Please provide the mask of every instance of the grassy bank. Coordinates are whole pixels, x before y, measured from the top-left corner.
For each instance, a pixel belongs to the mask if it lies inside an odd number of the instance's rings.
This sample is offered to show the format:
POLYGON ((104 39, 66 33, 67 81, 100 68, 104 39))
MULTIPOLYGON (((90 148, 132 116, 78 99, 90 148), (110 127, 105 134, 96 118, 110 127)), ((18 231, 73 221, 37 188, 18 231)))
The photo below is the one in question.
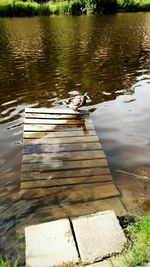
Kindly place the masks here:
POLYGON ((117 0, 117 10, 123 12, 133 12, 146 11, 150 11, 150 1, 148 0, 117 0))
POLYGON ((40 4, 33 0, 0 0, 0 16, 4 17, 7 16, 23 16, 40 15, 63 14, 79 15, 83 14, 92 13, 102 13, 106 14, 121 11, 119 12, 138 11, 150 11, 150 4, 149 0, 61 0, 57 1, 53 0, 40 4))

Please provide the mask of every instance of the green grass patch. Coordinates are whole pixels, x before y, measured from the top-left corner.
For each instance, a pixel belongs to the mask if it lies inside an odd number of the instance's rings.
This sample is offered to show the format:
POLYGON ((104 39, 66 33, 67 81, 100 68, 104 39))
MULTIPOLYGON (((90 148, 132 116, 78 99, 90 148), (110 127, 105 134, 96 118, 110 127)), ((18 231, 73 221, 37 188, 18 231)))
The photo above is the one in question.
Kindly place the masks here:
POLYGON ((1 255, 0 258, 0 267, 17 267, 18 265, 18 261, 19 263, 18 257, 16 260, 12 261, 11 261, 7 259, 4 259, 1 255))
POLYGON ((150 261, 150 216, 148 215, 146 216, 140 217, 135 220, 135 222, 128 225, 125 231, 128 238, 128 246, 124 252, 122 253, 123 259, 117 261, 117 256, 116 259, 116 267, 123 267, 121 266, 128 267, 135 267, 139 265, 143 265, 145 263, 150 261))
POLYGON ((117 0, 118 9, 121 11, 130 12, 148 11, 150 11, 150 1, 148 0, 117 0))

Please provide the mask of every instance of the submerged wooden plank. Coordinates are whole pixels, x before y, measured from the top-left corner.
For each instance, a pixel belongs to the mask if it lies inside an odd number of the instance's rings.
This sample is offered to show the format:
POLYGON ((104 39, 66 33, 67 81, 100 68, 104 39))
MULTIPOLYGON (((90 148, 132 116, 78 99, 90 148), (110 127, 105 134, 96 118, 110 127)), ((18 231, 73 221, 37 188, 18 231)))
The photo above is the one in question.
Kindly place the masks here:
POLYGON ((128 214, 121 202, 119 198, 120 197, 110 197, 112 198, 108 198, 97 200, 89 201, 82 203, 77 203, 72 205, 67 204, 63 204, 60 206, 47 205, 46 207, 41 207, 36 214, 34 214, 36 218, 45 218, 49 221, 56 219, 67 217, 69 218, 72 217, 77 217, 79 216, 91 214, 108 210, 114 210, 115 214, 120 217, 120 216, 124 216, 128 214))
POLYGON ((33 131, 31 132, 36 131, 40 132, 51 131, 75 131, 79 130, 84 132, 83 133, 85 136, 87 132, 88 133, 89 130, 93 130, 95 129, 93 124, 89 124, 87 122, 85 126, 85 124, 81 125, 76 124, 72 125, 65 125, 67 124, 61 125, 44 125, 38 124, 40 125, 32 124, 25 124, 24 127, 24 131, 33 131))
POLYGON ((104 153, 103 150, 98 150, 100 151, 80 151, 80 153, 75 151, 76 152, 62 152, 56 153, 58 152, 50 153, 43 153, 39 154, 35 153, 31 154, 27 154, 23 155, 23 163, 44 162, 50 160, 58 160, 67 161, 78 160, 95 159, 106 158, 104 153))
POLYGON ((85 143, 98 142, 99 140, 97 136, 82 136, 78 137, 72 137, 60 138, 56 138, 50 139, 52 138, 46 139, 48 138, 32 139, 26 139, 24 140, 24 144, 63 144, 72 143, 70 144, 77 143, 85 143))
POLYGON ((96 135, 96 131, 94 130, 89 130, 84 136, 83 131, 78 130, 80 131, 66 131, 62 132, 64 131, 52 132, 24 132, 24 139, 31 138, 54 138, 54 137, 56 138, 69 137, 86 136, 92 136, 96 135))
POLYGON ((48 113, 53 114, 78 114, 76 115, 81 114, 88 114, 88 112, 84 111, 78 112, 71 109, 67 109, 67 108, 64 109, 60 108, 62 109, 46 108, 26 108, 25 111, 25 113, 45 113, 50 114, 48 113))
POLYGON ((113 181, 106 157, 98 138, 92 121, 87 113, 81 112, 76 112, 69 109, 50 109, 44 108, 40 109, 34 108, 26 109, 24 129, 24 144, 21 179, 21 198, 26 199, 22 201, 39 201, 39 199, 45 202, 46 200, 49 205, 62 205, 72 203, 80 203, 92 201, 98 201, 103 199, 116 197, 120 195, 113 181))
POLYGON ((96 167, 94 168, 90 168, 78 169, 78 172, 76 169, 72 170, 64 170, 63 172, 61 171, 53 170, 55 171, 45 172, 47 171, 41 172, 37 171, 31 172, 27 172, 29 171, 22 172, 21 179, 21 181, 25 181, 43 179, 43 180, 45 179, 49 180, 54 179, 68 178, 81 177, 94 176, 96 175, 100 176, 111 175, 110 171, 108 167, 96 167))
POLYGON ((43 198, 48 197, 50 204, 50 202, 54 203, 54 201, 57 203, 67 203, 74 202, 72 203, 94 200, 102 199, 115 196, 119 196, 120 193, 112 182, 108 182, 110 183, 98 184, 99 183, 91 184, 84 184, 69 186, 56 187, 48 188, 42 189, 44 188, 34 189, 27 189, 21 190, 21 197, 24 198, 29 198, 31 199, 45 197, 43 198))
POLYGON ((78 120, 88 118, 89 120, 89 116, 78 113, 76 114, 54 114, 48 113, 50 114, 40 113, 25 113, 25 118, 36 118, 51 119, 74 119, 78 120))
POLYGON ((24 154, 37 153, 46 153, 55 152, 80 151, 88 151, 101 149, 101 144, 98 142, 93 142, 89 143, 72 143, 70 146, 70 143, 66 144, 39 144, 24 145, 24 149, 23 152, 24 154))
POLYGON ((38 188, 53 187, 57 186, 72 185, 86 184, 106 182, 112 181, 112 179, 111 175, 105 175, 101 176, 95 175, 96 176, 83 177, 65 178, 56 179, 46 180, 40 179, 42 180, 26 181, 22 182, 21 185, 21 189, 38 188))
POLYGON ((60 160, 54 161, 56 160, 51 160, 47 161, 44 163, 32 163, 22 164, 22 171, 45 171, 57 169, 57 170, 74 169, 74 168, 78 170, 78 169, 83 168, 87 168, 87 167, 91 168, 93 167, 97 167, 101 166, 102 167, 106 167, 107 165, 107 160, 105 159, 96 159, 94 160, 89 160, 73 161, 69 161, 63 162, 60 160))
POLYGON ((71 119, 73 120, 67 119, 46 119, 48 118, 43 119, 35 118, 36 119, 29 118, 25 118, 24 121, 25 124, 34 124, 38 125, 36 124, 44 125, 42 124, 49 125, 65 125, 63 124, 68 125, 84 125, 85 123, 86 122, 90 124, 92 124, 91 120, 81 120, 71 119))

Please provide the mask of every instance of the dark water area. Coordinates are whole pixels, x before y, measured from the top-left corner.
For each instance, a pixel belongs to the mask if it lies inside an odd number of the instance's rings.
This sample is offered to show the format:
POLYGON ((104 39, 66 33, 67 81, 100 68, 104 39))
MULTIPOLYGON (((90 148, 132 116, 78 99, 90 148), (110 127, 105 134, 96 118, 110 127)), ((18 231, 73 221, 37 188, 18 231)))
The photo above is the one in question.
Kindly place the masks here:
MULTIPOLYGON (((150 212, 150 206, 150 13, 133 13, 131 14, 118 14, 110 16, 96 16, 92 15, 79 17, 67 16, 36 17, 28 18, 0 18, 0 149, 0 207, 1 217, 0 221, 1 229, 0 253, 7 254, 15 248, 15 238, 13 243, 6 237, 15 224, 16 217, 14 215, 21 213, 23 208, 19 200, 21 162, 24 112, 25 107, 53 107, 61 105, 60 101, 76 94, 81 94, 87 90, 92 100, 86 108, 90 109, 97 133, 105 151, 112 174, 117 186, 122 194, 123 200, 129 211, 138 211, 150 212)), ((34 209, 31 209, 31 220, 34 209)))

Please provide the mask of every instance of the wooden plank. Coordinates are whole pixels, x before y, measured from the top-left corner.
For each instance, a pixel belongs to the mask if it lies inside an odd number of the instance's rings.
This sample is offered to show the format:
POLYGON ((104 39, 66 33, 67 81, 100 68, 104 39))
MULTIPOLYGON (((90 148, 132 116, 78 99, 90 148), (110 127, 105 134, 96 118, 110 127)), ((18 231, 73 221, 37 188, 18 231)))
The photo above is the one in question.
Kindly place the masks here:
POLYGON ((43 162, 43 163, 49 160, 59 160, 66 161, 78 160, 95 159, 106 158, 104 153, 103 150, 98 150, 100 151, 80 151, 80 153, 75 151, 76 152, 68 152, 50 153, 46 153, 37 154, 35 153, 31 154, 27 154, 23 155, 23 163, 30 163, 39 162, 43 162))
POLYGON ((48 113, 50 114, 40 113, 25 113, 25 118, 33 118, 54 119, 74 119, 78 120, 85 119, 89 119, 89 116, 85 115, 79 113, 70 115, 71 114, 52 114, 48 113))
POLYGON ((53 137, 58 138, 67 137, 88 136, 92 136, 96 135, 96 131, 94 130, 89 130, 85 136, 83 133, 83 131, 66 131, 62 132, 64 131, 54 132, 24 132, 24 139, 31 138, 55 138, 53 137))
POLYGON ((58 170, 47 172, 37 172, 39 171, 31 172, 22 172, 21 177, 21 181, 37 180, 46 179, 48 180, 53 179, 69 178, 80 177, 78 178, 83 177, 98 175, 98 176, 111 175, 110 171, 108 167, 96 167, 94 168, 90 168, 78 169, 78 172, 76 169, 72 170, 71 170, 57 171, 58 170))
POLYGON ((88 168, 97 167, 106 167, 107 165, 107 160, 105 159, 100 159, 96 160, 92 160, 74 161, 69 161, 63 162, 60 160, 55 161, 53 160, 47 161, 44 163, 22 164, 22 171, 42 171, 58 170, 75 169, 78 171, 78 169, 83 168, 85 168, 90 167, 88 168))
POLYGON ((83 177, 65 178, 56 179, 46 180, 37 180, 27 181, 21 182, 21 189, 37 188, 52 187, 59 186, 70 185, 85 184, 103 182, 107 182, 112 181, 112 176, 110 175, 97 176, 95 175, 96 176, 83 177))
POLYGON ((82 111, 78 112, 68 108, 64 109, 60 109, 48 108, 25 108, 25 113, 41 113, 50 114, 48 113, 53 114, 88 114, 88 112, 86 111, 82 111))
MULTIPOLYGON (((120 217, 123 216, 127 215, 127 212, 121 202, 119 198, 120 197, 110 197, 112 198, 103 199, 81 203, 73 204, 75 205, 64 204, 60 206, 57 206, 49 205, 41 207, 36 214, 36 219, 37 217, 39 221, 39 218, 47 218, 47 221, 49 221, 66 217, 70 218, 71 217, 76 217, 90 214, 104 211, 109 210, 114 210, 115 214, 120 217)), ((44 223, 44 219, 43 220, 44 223)))
POLYGON ((70 145, 69 143, 67 144, 43 144, 39 145, 35 144, 29 145, 24 145, 24 149, 23 152, 24 154, 39 153, 59 152, 72 151, 86 151, 97 150, 101 149, 101 144, 98 142, 92 142, 90 143, 74 143, 70 145))
POLYGON ((47 118, 43 119, 37 119, 39 118, 33 119, 29 118, 25 118, 24 121, 25 124, 37 124, 35 125, 39 124, 52 125, 65 125, 63 124, 68 125, 84 125, 85 123, 86 122, 92 124, 93 124, 91 120, 86 119, 86 120, 67 119, 63 120, 65 119, 45 119, 47 118))
POLYGON ((24 140, 24 144, 63 144, 72 143, 70 144, 77 143, 85 143, 98 142, 99 140, 97 136, 82 136, 78 137, 74 137, 60 138, 56 138, 50 139, 52 138, 46 139, 41 138, 39 139, 26 139, 24 140))
POLYGON ((84 184, 69 186, 56 187, 41 189, 42 188, 36 189, 27 189, 21 190, 21 196, 24 200, 24 198, 29 198, 31 199, 45 197, 43 198, 48 198, 49 202, 56 203, 68 203, 73 202, 71 203, 83 202, 87 201, 94 200, 102 199, 115 196, 119 196, 120 194, 116 187, 115 186, 111 181, 110 183, 98 184, 100 183, 90 184, 84 184))
POLYGON ((42 132, 51 131, 55 131, 55 132, 60 130, 61 131, 75 131, 80 130, 78 131, 83 131, 83 134, 87 134, 89 130, 93 130, 95 129, 93 124, 91 124, 85 123, 87 124, 82 126, 77 124, 71 125, 44 125, 38 124, 40 125, 32 124, 24 124, 24 131, 30 131, 34 132, 32 131, 42 132))

